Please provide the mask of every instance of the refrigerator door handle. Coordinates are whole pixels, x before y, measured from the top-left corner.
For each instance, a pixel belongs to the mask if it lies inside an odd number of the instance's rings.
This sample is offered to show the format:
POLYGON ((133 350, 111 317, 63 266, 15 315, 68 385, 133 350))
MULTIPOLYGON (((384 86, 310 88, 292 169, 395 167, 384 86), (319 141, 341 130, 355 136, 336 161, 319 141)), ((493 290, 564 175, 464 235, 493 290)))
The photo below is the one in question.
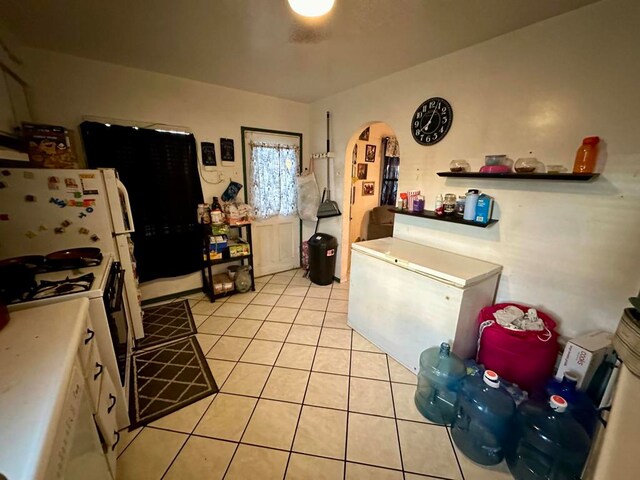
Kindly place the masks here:
POLYGON ((132 233, 135 231, 133 219, 131 214, 132 210, 130 204, 128 193, 125 186, 120 180, 116 178, 116 183, 120 199, 124 201, 124 208, 122 208, 122 212, 125 219, 125 225, 129 225, 129 229, 121 232, 115 232, 118 234, 123 234, 132 233))

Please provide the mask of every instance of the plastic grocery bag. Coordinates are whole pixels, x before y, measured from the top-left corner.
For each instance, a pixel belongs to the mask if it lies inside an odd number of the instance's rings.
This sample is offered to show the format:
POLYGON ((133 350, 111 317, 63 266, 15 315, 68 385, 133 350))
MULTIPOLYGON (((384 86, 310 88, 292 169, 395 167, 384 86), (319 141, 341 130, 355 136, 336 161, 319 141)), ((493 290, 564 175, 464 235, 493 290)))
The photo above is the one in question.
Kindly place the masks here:
POLYGON ((319 190, 313 173, 297 176, 297 203, 299 216, 302 220, 315 221, 319 220, 316 216, 320 202, 319 190))

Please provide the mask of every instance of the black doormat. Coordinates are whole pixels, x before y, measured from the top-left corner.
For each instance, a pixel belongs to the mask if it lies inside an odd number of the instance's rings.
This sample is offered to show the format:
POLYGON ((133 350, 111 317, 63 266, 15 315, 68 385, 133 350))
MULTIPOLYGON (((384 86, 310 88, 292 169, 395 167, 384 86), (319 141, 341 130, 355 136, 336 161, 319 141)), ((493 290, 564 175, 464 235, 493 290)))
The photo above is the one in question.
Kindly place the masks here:
POLYGON ((205 397, 218 392, 218 388, 201 349, 194 335, 187 338, 135 353, 132 358, 132 382, 130 396, 130 411, 131 429, 147 424, 205 397))
POLYGON ((138 349, 144 349, 170 341, 180 339, 196 333, 196 326, 187 300, 184 300, 175 302, 144 308, 143 325, 145 336, 136 343, 138 349))

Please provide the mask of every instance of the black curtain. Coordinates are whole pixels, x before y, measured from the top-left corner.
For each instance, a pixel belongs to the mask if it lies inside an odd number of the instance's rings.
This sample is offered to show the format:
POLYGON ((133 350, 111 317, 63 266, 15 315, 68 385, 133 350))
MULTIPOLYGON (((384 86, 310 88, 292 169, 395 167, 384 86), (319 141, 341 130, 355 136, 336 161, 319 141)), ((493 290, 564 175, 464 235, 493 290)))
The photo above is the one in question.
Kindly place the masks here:
POLYGON ((179 276, 200 270, 202 262, 202 240, 200 227, 197 222, 197 204, 204 202, 197 164, 196 142, 193 134, 185 135, 146 129, 89 122, 82 122, 81 130, 89 168, 115 168, 128 191, 136 230, 132 237, 134 243, 139 277, 142 282, 159 278, 179 276))

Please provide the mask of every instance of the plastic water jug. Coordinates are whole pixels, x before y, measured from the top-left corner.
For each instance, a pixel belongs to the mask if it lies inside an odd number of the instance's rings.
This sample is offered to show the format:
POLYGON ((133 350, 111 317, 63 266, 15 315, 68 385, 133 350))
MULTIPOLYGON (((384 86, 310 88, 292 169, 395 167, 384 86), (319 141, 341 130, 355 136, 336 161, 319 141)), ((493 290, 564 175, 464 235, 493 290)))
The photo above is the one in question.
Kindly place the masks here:
POLYGON ((458 407, 456 416, 453 422, 451 431, 454 442, 462 453, 475 462, 484 465, 494 465, 500 463, 504 457, 504 448, 513 425, 515 418, 516 406, 511 396, 505 389, 501 387, 498 375, 490 370, 486 370, 483 376, 469 376, 462 380, 458 396, 458 407))
POLYGON ((415 402, 418 409, 424 416, 433 422, 443 424, 450 424, 454 417, 457 394, 460 382, 465 375, 465 368, 461 359, 456 355, 450 352, 450 344, 443 343, 438 347, 433 347, 423 351, 420 357, 420 368, 418 376, 418 384, 415 396, 415 402))
POLYGON ((567 372, 560 383, 554 378, 547 383, 546 389, 547 397, 554 395, 558 395, 564 398, 568 403, 568 409, 574 417, 583 427, 589 436, 593 437, 597 423, 598 417, 598 413, 595 406, 589 396, 584 392, 577 390, 577 378, 573 372, 567 372))
POLYGON ((543 479, 564 480, 574 480, 579 479, 589 452, 590 440, 584 429, 574 418, 567 408, 568 402, 561 396, 552 395, 548 404, 527 401, 518 408, 515 436, 506 450, 505 455, 510 472, 516 480, 539 480, 543 479))

